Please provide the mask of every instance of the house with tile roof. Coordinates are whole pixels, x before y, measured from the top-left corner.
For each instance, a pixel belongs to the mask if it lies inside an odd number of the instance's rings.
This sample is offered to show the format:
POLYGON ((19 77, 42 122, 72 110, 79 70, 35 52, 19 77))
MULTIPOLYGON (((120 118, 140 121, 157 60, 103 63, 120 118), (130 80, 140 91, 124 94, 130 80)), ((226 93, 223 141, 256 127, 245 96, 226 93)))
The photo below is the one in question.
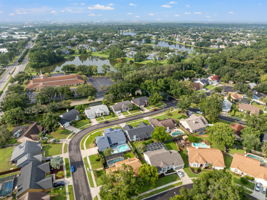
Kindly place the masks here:
POLYGON ((157 149, 159 150, 152 151, 148 151, 144 153, 144 158, 146 162, 150 165, 157 167, 159 175, 160 174, 165 174, 170 170, 176 170, 183 169, 184 167, 184 162, 181 156, 177 151, 171 150, 161 149, 157 149))
POLYGON ((233 157, 232 164, 231 162, 230 170, 235 173, 244 176, 249 176, 255 178, 255 181, 263 184, 264 187, 267 187, 267 168, 266 163, 260 161, 256 159, 254 159, 245 155, 238 154, 234 154, 233 157))
POLYGON ((189 163, 190 167, 203 168, 210 166, 214 169, 220 170, 225 168, 224 157, 221 151, 217 149, 209 148, 201 148, 187 147, 189 163))
POLYGON ((142 165, 141 161, 137 158, 128 158, 128 159, 117 162, 112 166, 106 169, 106 172, 109 173, 123 169, 123 166, 126 165, 132 167, 133 171, 135 175, 138 175, 138 171, 139 169, 142 165))

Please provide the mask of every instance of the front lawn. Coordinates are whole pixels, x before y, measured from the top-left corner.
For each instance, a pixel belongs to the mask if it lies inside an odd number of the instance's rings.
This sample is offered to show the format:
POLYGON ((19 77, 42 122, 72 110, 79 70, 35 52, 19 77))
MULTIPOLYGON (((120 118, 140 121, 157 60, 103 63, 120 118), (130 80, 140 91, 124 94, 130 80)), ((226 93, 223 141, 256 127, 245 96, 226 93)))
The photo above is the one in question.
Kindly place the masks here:
POLYGON ((51 136, 56 139, 64 139, 68 137, 71 132, 68 130, 62 128, 58 128, 57 130, 51 133, 51 136))
POLYGON ((62 145, 61 143, 58 143, 54 144, 43 144, 43 149, 46 157, 57 155, 62 154, 62 145))
POLYGON ((0 148, 0 172, 9 170, 11 168, 15 168, 15 166, 11 164, 10 160, 13 150, 14 147, 8 147, 6 148, 0 148))
MULTIPOLYGON (((95 143, 95 139, 97 136, 101 136, 103 132, 104 131, 99 131, 97 132, 96 132, 89 136, 86 141, 86 149, 87 149, 91 148, 95 146, 94 141, 95 143)), ((83 147, 83 144, 82 145, 83 147)))
POLYGON ((69 195, 69 200, 74 200, 75 199, 74 196, 73 186, 72 185, 68 185, 69 195))
POLYGON ((180 113, 178 110, 174 110, 174 111, 171 110, 166 112, 162 115, 161 115, 154 117, 155 119, 162 120, 171 118, 177 120, 179 120, 183 118, 186 118, 186 115, 184 113, 180 113))
POLYGON ((51 200, 65 200, 67 199, 65 186, 61 187, 55 188, 51 188, 53 189, 50 191, 51 200))
POLYGON ((137 127, 139 124, 143 122, 144 123, 149 124, 149 121, 147 120, 138 120, 128 123, 127 124, 133 127, 137 127))
POLYGON ((244 182, 244 181, 241 180, 241 177, 233 175, 234 177, 233 176, 233 181, 238 184, 251 189, 252 190, 254 190, 255 184, 249 181, 244 182))
POLYGON ((67 179, 68 178, 70 177, 70 166, 69 159, 68 158, 64 158, 65 166, 67 179))
POLYGON ((165 176, 158 179, 154 186, 150 185, 146 185, 142 188, 140 193, 142 193, 152 189, 155 188, 168 184, 172 182, 177 181, 179 180, 179 176, 178 178, 177 174, 173 174, 171 175, 165 176))
POLYGON ((90 122, 89 119, 83 119, 85 120, 81 120, 73 122, 72 125, 77 128, 86 128, 90 126, 90 122))
POLYGON ((94 187, 94 184, 93 179, 91 173, 91 171, 89 169, 89 165, 86 157, 83 159, 84 163, 86 172, 88 180, 89 180, 89 183, 90 187, 94 187))
POLYGON ((89 159, 93 170, 101 168, 103 168, 103 165, 101 161, 100 156, 99 154, 97 154, 89 156, 89 159))
POLYGON ((94 170, 93 172, 96 180, 97 186, 103 185, 103 176, 105 175, 105 171, 103 170, 94 170))

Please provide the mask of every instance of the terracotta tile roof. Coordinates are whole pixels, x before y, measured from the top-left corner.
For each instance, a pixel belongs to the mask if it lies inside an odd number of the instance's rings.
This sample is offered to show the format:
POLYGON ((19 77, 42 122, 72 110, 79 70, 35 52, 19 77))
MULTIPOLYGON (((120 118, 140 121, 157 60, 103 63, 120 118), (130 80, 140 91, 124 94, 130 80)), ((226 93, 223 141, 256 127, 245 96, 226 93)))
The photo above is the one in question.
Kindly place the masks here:
POLYGON ((229 92, 229 94, 233 100, 239 100, 243 99, 243 95, 239 94, 235 92, 229 92))
POLYGON ((123 160, 115 163, 114 166, 110 167, 111 168, 106 169, 107 174, 108 173, 119 170, 123 168, 123 165, 127 165, 132 167, 135 174, 137 175, 138 173, 138 171, 142 164, 139 159, 135 158, 128 158, 130 159, 123 160))
POLYGON ((250 112, 252 114, 258 115, 260 113, 261 109, 256 106, 249 104, 238 104, 238 108, 241 110, 250 112))
POLYGON ((262 179, 267 180, 267 167, 263 166, 261 166, 260 161, 257 160, 240 154, 235 154, 234 153, 233 158, 231 165, 231 168, 234 168, 239 170, 249 175, 250 176, 257 178, 261 178, 262 179))
POLYGON ((172 119, 159 120, 157 119, 151 119, 149 120, 151 124, 155 127, 156 126, 161 126, 172 129, 176 127, 176 124, 174 120, 172 119))
POLYGON ((80 75, 72 74, 70 75, 65 75, 49 77, 42 76, 41 78, 37 78, 30 80, 28 84, 27 85, 27 89, 33 89, 31 90, 40 89, 45 87, 54 86, 68 86, 82 84, 85 82, 80 75))
POLYGON ((225 167, 223 154, 222 153, 220 150, 211 148, 207 149, 199 149, 191 147, 188 147, 188 151, 189 163, 193 163, 204 164, 208 163, 211 164, 215 167, 225 167))
POLYGON ((219 81, 220 80, 220 76, 218 75, 214 75, 209 78, 214 81, 216 81, 214 80, 219 81))
POLYGON ((238 133, 243 129, 245 129, 243 128, 245 127, 240 124, 234 123, 236 124, 231 124, 231 128, 237 133, 238 133))

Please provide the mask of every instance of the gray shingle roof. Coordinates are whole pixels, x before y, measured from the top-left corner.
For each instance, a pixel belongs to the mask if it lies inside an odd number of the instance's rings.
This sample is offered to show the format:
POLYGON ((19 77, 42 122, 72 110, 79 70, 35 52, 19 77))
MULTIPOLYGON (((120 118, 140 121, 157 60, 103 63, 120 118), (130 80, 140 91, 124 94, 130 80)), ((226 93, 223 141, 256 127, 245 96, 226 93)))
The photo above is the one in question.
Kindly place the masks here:
POLYGON ((141 140, 143 140, 151 138, 152 134, 152 133, 154 130, 154 128, 150 125, 148 125, 144 123, 141 123, 136 127, 127 126, 126 129, 124 126, 124 130, 125 130, 128 137, 130 141, 141 140))
POLYGON ((60 123, 63 124, 65 124, 67 122, 71 122, 75 120, 76 120, 77 116, 79 116, 79 112, 75 109, 73 109, 71 110, 67 112, 66 112, 60 116, 61 120, 60 118, 60 123))
POLYGON ((139 97, 132 100, 133 103, 139 106, 146 106, 148 103, 148 97, 144 96, 143 97, 139 97))
POLYGON ((120 111, 125 111, 130 110, 133 106, 131 102, 129 101, 122 101, 124 102, 119 102, 112 106, 111 106, 112 108, 115 112, 120 111))
POLYGON ((40 154, 41 154, 42 150, 40 143, 35 142, 31 141, 24 141, 26 142, 22 143, 15 147, 12 153, 11 160, 12 162, 16 162, 17 160, 21 158, 27 154, 35 155, 40 154))

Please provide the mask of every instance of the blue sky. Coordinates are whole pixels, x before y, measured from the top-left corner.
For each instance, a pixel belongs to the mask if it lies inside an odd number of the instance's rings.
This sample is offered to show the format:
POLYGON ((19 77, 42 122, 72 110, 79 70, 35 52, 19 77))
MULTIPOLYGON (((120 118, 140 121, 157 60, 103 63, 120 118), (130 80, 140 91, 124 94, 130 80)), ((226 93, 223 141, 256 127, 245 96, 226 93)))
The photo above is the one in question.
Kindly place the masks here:
POLYGON ((266 23, 267 21, 267 0, 177 0, 173 1, 159 0, 72 0, 0 0, 0 22, 24 22, 41 21, 64 22, 219 22, 266 23))

